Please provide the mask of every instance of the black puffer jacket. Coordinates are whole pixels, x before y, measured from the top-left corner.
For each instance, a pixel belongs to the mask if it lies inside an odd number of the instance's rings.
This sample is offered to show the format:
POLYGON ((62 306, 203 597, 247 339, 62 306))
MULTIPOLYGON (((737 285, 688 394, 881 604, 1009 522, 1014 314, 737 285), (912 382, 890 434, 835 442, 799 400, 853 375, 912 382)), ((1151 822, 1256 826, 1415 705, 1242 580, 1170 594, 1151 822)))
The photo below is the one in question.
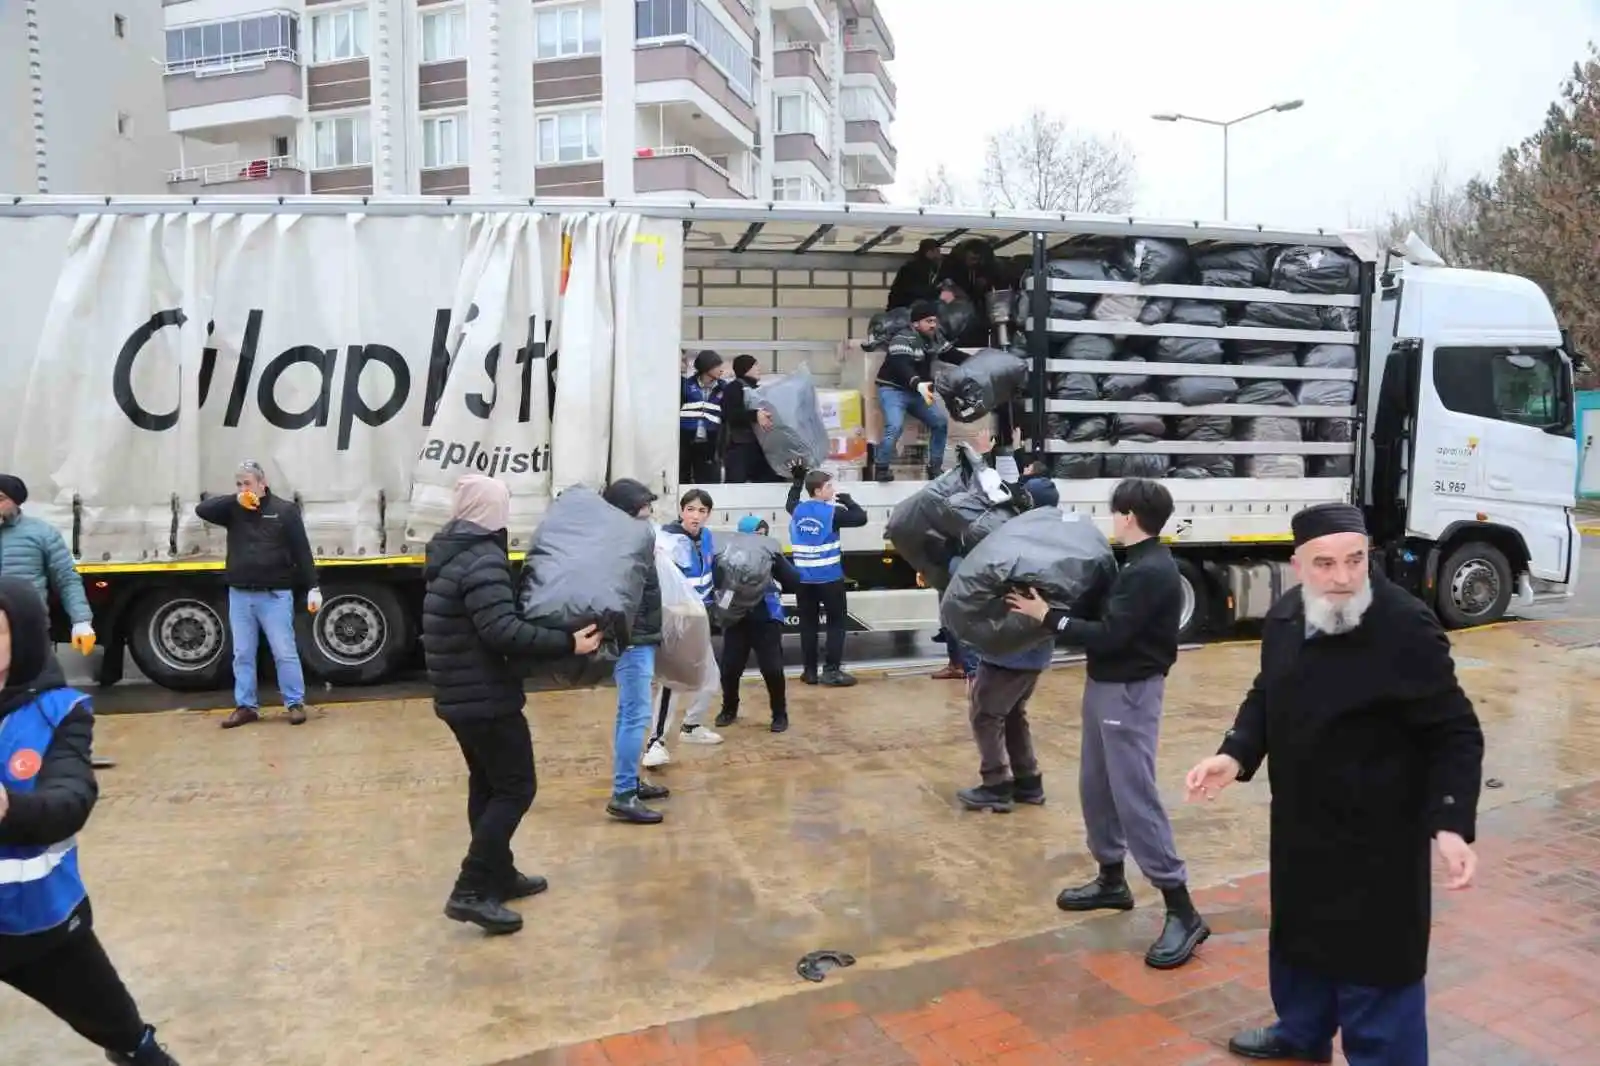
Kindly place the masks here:
MULTIPOLYGON (((662 602, 660 585, 656 570, 653 566, 647 570, 644 591, 640 606, 630 629, 630 644, 656 646, 662 643, 662 602)), ((637 516, 643 508, 657 499, 656 495, 640 482, 630 479, 620 479, 609 485, 602 495, 606 501, 629 515, 637 516)))
POLYGON ((448 721, 483 719, 520 713, 525 703, 521 675, 514 660, 558 659, 572 653, 574 645, 569 633, 532 624, 518 616, 504 531, 491 532, 469 522, 454 519, 427 544, 425 573, 426 587, 422 616, 422 636, 428 680, 434 691, 436 714, 448 721))

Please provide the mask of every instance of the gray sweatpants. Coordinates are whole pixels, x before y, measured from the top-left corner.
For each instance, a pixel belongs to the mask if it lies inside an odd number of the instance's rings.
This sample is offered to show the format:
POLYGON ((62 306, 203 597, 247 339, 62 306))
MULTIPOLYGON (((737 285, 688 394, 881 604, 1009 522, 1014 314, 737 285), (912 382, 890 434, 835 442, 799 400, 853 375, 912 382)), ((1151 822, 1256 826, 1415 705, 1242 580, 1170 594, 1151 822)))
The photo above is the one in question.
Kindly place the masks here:
POLYGON ((1159 676, 1132 683, 1086 681, 1082 704, 1082 737, 1079 785, 1089 851, 1099 864, 1121 863, 1130 852, 1141 871, 1158 888, 1172 888, 1186 884, 1186 868, 1176 851, 1170 824, 1160 799, 1155 770, 1165 679, 1159 676))

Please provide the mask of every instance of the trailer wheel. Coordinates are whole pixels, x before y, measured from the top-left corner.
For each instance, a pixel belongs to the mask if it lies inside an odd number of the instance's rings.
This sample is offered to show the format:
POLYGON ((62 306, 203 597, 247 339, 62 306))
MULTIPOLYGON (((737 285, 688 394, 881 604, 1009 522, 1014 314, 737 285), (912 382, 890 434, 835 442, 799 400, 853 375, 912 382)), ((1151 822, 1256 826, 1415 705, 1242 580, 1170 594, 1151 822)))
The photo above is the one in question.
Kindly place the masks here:
POLYGON ((1499 621, 1506 613, 1514 592, 1511 567, 1504 553, 1492 545, 1481 542, 1469 542, 1452 551, 1439 571, 1436 589, 1438 614, 1447 628, 1457 629, 1499 621))
POLYGON ((317 615, 297 611, 296 629, 303 662, 308 672, 319 679, 337 685, 369 686, 385 679, 404 662, 414 641, 414 625, 401 599, 390 586, 378 583, 340 584, 322 584, 323 604, 317 615))
POLYGON ((139 670, 153 683, 174 691, 208 691, 224 687, 231 682, 231 657, 226 605, 223 590, 210 588, 168 588, 157 588, 137 599, 130 612, 127 631, 129 649, 139 670))
POLYGON ((1206 631, 1210 621, 1212 597, 1211 586, 1202 569, 1190 561, 1181 559, 1176 561, 1181 581, 1182 605, 1178 638, 1180 643, 1192 643, 1206 631))

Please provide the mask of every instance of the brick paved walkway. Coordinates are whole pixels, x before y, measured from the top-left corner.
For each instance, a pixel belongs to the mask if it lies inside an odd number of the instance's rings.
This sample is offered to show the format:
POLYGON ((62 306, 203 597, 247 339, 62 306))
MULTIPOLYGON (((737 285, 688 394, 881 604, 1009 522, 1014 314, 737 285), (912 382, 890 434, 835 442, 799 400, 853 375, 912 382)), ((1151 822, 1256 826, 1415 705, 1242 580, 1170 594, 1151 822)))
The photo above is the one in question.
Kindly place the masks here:
MULTIPOLYGON (((896 970, 873 972, 868 959, 813 989, 796 979, 797 994, 752 1008, 539 1053, 502 1066, 671 1066, 686 1062, 725 1066, 907 1066, 1090 1064, 1189 1066, 1235 1062, 1222 1048, 1234 1030, 1271 1021, 1266 985, 1266 881, 1262 874, 1197 895, 1216 932, 1193 964, 1167 975, 1148 970, 1140 956, 1159 925, 1156 897, 1146 886, 1133 915, 1097 917, 1051 933, 896 970)), ((1600 1057, 1600 782, 1492 811, 1481 820, 1480 882, 1465 893, 1438 892, 1429 983, 1432 1066, 1596 1066, 1600 1057)))

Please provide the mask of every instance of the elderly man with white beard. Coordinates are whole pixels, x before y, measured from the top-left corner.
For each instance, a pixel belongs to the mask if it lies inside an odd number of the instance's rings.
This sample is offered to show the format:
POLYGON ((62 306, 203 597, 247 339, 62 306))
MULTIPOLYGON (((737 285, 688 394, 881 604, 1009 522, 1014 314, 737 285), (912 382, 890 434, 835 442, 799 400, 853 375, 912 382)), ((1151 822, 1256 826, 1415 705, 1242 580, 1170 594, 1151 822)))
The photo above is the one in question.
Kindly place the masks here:
POLYGON ((1235 1035, 1228 1050, 1249 1059, 1329 1063, 1336 1031, 1350 1066, 1425 1066, 1428 1060, 1424 985, 1431 920, 1431 853, 1437 848, 1450 890, 1469 885, 1477 863, 1472 848, 1484 750, 1483 734, 1471 703, 1457 682, 1448 638, 1426 606, 1369 568, 1368 539, 1360 509, 1338 502, 1307 508, 1293 518, 1294 568, 1302 583, 1270 609, 1264 628, 1259 672, 1217 754, 1199 763, 1187 776, 1188 797, 1212 799, 1233 781, 1249 781, 1267 758, 1271 794, 1269 975, 1277 1023, 1235 1035))

